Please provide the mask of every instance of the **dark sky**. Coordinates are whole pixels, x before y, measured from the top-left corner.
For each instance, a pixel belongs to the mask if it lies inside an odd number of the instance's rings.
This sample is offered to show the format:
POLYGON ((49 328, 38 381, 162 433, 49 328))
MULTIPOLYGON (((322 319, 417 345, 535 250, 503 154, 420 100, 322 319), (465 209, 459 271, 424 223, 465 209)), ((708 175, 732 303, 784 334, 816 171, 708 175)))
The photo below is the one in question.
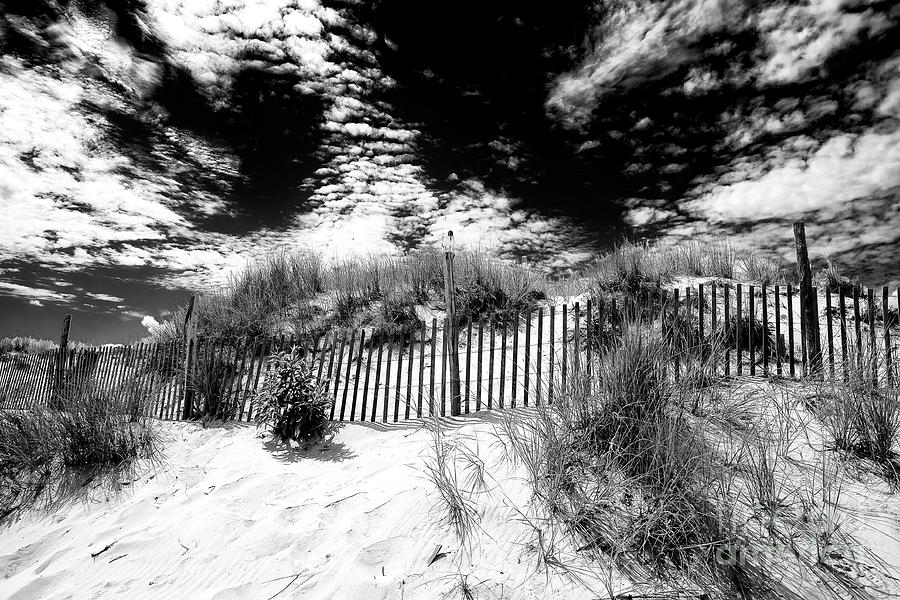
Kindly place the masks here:
POLYGON ((400 252, 436 241, 450 228, 459 240, 553 269, 576 265, 623 236, 660 238, 665 242, 722 237, 791 259, 791 222, 804 218, 815 257, 827 254, 868 283, 898 285, 900 272, 900 6, 895 2, 738 2, 734 1, 490 2, 271 0, 146 0, 68 1, 15 0, 0 10, 0 332, 55 336, 64 313, 75 314, 74 335, 97 341, 133 339, 145 333, 142 320, 161 319, 192 290, 212 289, 250 260, 280 248, 317 248, 330 258, 356 253, 400 252))

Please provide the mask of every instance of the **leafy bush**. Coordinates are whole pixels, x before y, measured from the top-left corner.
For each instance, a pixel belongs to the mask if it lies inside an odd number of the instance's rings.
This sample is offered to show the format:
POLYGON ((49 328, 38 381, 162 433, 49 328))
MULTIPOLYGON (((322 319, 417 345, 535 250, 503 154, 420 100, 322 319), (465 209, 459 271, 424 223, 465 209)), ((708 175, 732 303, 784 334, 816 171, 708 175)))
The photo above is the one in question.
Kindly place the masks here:
POLYGON ((328 417, 332 401, 314 372, 313 365, 302 349, 295 346, 289 351, 282 351, 270 358, 270 369, 261 389, 257 394, 257 423, 269 429, 276 437, 285 442, 290 441, 309 442, 324 438, 335 427, 328 417))

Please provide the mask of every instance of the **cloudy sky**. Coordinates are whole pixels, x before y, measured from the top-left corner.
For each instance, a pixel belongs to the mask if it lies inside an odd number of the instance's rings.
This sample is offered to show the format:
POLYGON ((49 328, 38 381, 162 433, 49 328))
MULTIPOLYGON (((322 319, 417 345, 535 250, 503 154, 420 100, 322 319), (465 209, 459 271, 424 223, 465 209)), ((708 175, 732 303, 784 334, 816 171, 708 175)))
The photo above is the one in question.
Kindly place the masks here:
POLYGON ((436 241, 450 228, 460 240, 553 269, 576 265, 623 236, 676 239, 730 237, 738 244, 792 257, 791 222, 804 218, 815 255, 829 254, 869 284, 900 283, 900 4, 893 1, 742 2, 726 0, 561 2, 376 0, 6 0, 0 15, 0 335, 19 333, 54 336, 64 313, 75 314, 74 336, 101 342, 142 336, 145 317, 161 319, 192 290, 211 289, 253 258, 278 248, 312 247, 330 257, 362 252, 399 252, 436 241))

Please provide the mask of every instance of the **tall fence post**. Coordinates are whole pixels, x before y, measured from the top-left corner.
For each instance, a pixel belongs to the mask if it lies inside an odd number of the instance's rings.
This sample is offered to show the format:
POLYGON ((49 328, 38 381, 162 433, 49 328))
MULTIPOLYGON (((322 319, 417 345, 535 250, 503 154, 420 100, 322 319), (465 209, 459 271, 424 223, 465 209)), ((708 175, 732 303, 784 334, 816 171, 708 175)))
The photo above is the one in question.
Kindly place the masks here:
POLYGON ((185 319, 185 355, 182 418, 183 420, 187 420, 191 418, 193 414, 194 391, 192 383, 192 374, 193 358, 196 351, 197 325, 197 317, 196 296, 192 295, 189 302, 185 319))
MULTIPOLYGON (((457 416, 461 414, 460 372, 458 350, 458 330, 455 306, 455 288, 452 247, 448 246, 444 253, 444 268, 445 300, 447 312, 447 331, 444 332, 448 342, 445 347, 449 355, 450 404, 451 416, 457 416)), ((448 236, 452 245, 452 231, 448 236)))
POLYGON ((808 373, 819 378, 822 374, 822 360, 821 343, 819 335, 819 321, 816 308, 818 304, 815 299, 812 284, 812 278, 805 231, 805 225, 801 220, 793 224, 797 258, 797 268, 799 279, 801 302, 801 317, 810 364, 808 373))
POLYGON ((56 364, 56 371, 54 381, 52 397, 54 406, 59 407, 61 403, 65 376, 66 361, 68 354, 68 345, 72 316, 71 314, 67 314, 64 319, 60 337, 59 347, 56 364))

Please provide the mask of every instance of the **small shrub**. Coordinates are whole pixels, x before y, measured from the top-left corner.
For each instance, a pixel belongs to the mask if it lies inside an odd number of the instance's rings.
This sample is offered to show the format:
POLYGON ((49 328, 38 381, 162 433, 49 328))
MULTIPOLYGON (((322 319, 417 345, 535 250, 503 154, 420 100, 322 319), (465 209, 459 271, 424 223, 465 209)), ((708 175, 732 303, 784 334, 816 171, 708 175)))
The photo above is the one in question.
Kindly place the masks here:
POLYGON ((295 347, 288 351, 282 351, 270 358, 270 368, 261 390, 257 394, 257 423, 268 430, 283 442, 294 441, 308 443, 324 437, 332 431, 334 426, 329 417, 332 400, 317 377, 312 364, 302 349, 295 347))

